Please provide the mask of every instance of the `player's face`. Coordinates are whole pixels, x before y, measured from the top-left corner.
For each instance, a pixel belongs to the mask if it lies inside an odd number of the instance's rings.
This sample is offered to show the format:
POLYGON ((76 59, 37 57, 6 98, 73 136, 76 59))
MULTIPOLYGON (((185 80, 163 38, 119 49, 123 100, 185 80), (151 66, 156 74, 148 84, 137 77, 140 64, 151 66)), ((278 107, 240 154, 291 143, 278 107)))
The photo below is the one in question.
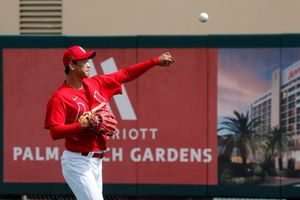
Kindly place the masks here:
POLYGON ((77 75, 81 78, 84 78, 89 77, 90 71, 90 65, 88 61, 88 59, 84 59, 84 60, 77 61, 75 65, 74 66, 75 71, 77 75))

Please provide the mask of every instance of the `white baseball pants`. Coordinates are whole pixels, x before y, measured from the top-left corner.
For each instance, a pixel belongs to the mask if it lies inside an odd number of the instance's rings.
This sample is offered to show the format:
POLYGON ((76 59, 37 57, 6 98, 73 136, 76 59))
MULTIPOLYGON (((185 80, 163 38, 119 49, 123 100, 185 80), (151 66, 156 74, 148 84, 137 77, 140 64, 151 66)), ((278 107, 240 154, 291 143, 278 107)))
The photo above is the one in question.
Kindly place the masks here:
POLYGON ((89 157, 87 156, 82 156, 81 153, 72 152, 65 149, 61 158, 61 162, 63 175, 67 183, 75 195, 78 200, 103 200, 102 189, 103 182, 102 181, 102 159, 89 157))

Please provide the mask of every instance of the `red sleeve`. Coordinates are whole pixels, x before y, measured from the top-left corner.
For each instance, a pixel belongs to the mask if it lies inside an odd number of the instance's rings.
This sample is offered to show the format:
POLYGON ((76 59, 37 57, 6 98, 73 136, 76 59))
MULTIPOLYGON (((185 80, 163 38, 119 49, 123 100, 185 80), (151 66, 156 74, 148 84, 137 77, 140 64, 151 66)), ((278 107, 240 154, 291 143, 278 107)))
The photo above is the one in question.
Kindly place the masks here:
POLYGON ((137 64, 130 66, 124 68, 119 71, 120 74, 118 78, 117 76, 117 80, 121 83, 128 82, 133 80, 137 78, 153 67, 159 63, 159 59, 160 58, 156 57, 155 58, 141 62, 137 64))
MULTIPOLYGON (((99 84, 103 86, 102 90, 106 90, 102 92, 105 93, 109 100, 113 95, 117 94, 121 94, 122 92, 122 85, 123 83, 131 81, 137 78, 153 67, 159 63, 159 59, 160 58, 156 57, 155 58, 130 66, 124 68, 117 72, 105 75, 95 76, 94 75, 93 79, 97 80, 99 84)), ((84 80, 84 82, 90 82, 93 80, 91 79, 86 79, 88 80, 84 80)))
POLYGON ((63 102, 62 102, 61 98, 57 97, 58 96, 53 96, 49 101, 47 105, 46 117, 45 121, 44 128, 49 129, 50 129, 51 126, 61 125, 65 124, 66 109, 63 102))
POLYGON ((64 138, 71 137, 81 132, 82 132, 82 130, 81 123, 79 122, 71 124, 65 125, 63 125, 51 126, 50 129, 51 136, 53 140, 63 139, 64 138))
POLYGON ((65 125, 65 116, 66 110, 64 105, 62 101, 59 97, 52 97, 48 103, 47 106, 46 119, 45 121, 44 128, 49 129, 50 129, 51 137, 55 140, 73 136, 78 133, 82 131, 82 128, 80 122, 75 123, 71 124, 65 125))
POLYGON ((137 78, 153 67, 159 63, 159 59, 160 58, 156 57, 155 58, 141 62, 137 64, 126 67, 117 72, 111 74, 105 75, 111 77, 112 79, 116 81, 120 84, 131 81, 137 78))

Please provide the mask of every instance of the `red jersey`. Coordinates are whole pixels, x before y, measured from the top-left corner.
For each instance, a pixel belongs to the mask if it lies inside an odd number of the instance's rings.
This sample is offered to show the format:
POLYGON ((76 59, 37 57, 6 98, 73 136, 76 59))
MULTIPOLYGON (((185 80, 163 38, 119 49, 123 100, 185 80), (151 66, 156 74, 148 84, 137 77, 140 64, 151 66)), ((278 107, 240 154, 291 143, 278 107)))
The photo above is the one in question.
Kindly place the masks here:
MULTIPOLYGON (((117 72, 106 75, 97 75, 93 77, 83 79, 83 88, 77 89, 71 87, 64 83, 58 88, 49 101, 47 105, 46 119, 44 127, 47 129, 51 128, 51 136, 55 139, 65 138, 65 148, 71 151, 84 152, 102 150, 106 150, 106 136, 98 134, 91 130, 87 129, 82 129, 79 121, 78 123, 78 118, 98 105, 102 102, 108 102, 114 94, 122 94, 122 83, 130 81, 136 78, 158 63, 159 59, 155 58, 132 66, 127 67, 117 72), (60 132, 53 128, 60 127, 60 132), (68 133, 68 135, 61 134, 62 131, 68 133)), ((106 110, 108 108, 106 103, 106 110)))

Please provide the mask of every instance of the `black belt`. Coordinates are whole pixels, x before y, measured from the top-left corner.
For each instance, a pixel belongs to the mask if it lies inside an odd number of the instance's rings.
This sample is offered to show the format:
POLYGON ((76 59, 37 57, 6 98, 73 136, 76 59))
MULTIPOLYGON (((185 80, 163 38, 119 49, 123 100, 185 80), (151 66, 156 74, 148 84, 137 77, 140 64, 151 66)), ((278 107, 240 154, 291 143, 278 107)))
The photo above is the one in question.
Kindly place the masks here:
MULTIPOLYGON (((94 152, 91 157, 96 158, 103 158, 104 156, 104 152, 99 153, 95 152, 94 152)), ((92 155, 89 153, 93 153, 91 152, 81 152, 82 157, 83 156, 87 156, 92 155)))

